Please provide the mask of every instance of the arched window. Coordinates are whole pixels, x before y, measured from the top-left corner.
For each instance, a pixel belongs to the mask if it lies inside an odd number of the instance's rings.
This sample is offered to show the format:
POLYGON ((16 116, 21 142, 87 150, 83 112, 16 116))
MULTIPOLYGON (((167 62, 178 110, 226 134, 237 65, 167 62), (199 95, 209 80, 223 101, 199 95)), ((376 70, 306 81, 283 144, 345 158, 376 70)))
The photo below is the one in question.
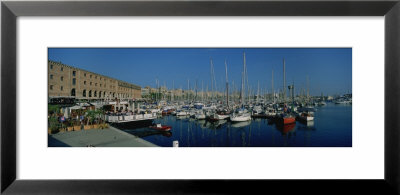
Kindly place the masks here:
POLYGON ((83 90, 83 97, 86 97, 86 90, 83 90))
POLYGON ((102 95, 102 91, 100 91, 99 93, 99 97, 100 99, 102 95))
POLYGON ((74 87, 71 91, 71 96, 76 96, 75 89, 74 87))
POLYGON ((92 91, 90 89, 89 93, 89 97, 92 97, 92 91))
POLYGON ((115 91, 112 96, 114 99, 115 95, 115 91))
POLYGON ((97 97, 97 91, 94 91, 94 97, 97 97))
POLYGON ((105 97, 106 96, 106 92, 104 90, 103 96, 105 97))

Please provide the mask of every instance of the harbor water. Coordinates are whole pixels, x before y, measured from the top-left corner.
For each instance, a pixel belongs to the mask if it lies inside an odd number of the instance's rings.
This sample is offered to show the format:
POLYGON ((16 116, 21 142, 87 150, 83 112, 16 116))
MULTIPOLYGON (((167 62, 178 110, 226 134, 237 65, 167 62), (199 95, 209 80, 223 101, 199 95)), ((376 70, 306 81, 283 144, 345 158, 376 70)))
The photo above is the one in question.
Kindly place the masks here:
POLYGON ((197 120, 187 117, 182 118, 170 115, 154 120, 155 123, 172 126, 172 129, 168 132, 153 130, 149 128, 125 129, 124 131, 137 136, 159 146, 168 147, 172 147, 175 140, 179 141, 179 147, 352 147, 352 108, 351 104, 344 105, 329 103, 325 106, 317 107, 314 120, 306 123, 297 121, 294 125, 278 126, 267 119, 253 119, 248 122, 232 123, 226 120, 222 120, 214 123, 203 120, 197 120))

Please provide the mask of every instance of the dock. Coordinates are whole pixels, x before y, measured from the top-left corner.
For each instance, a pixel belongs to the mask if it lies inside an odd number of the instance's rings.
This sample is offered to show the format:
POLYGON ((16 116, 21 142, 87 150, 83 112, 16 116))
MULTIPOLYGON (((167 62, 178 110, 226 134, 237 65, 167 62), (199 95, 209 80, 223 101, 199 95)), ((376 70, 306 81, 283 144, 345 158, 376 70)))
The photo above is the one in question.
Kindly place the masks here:
POLYGON ((158 147, 158 146, 140 138, 120 130, 110 126, 106 129, 93 129, 89 130, 73 131, 48 135, 48 147, 158 147))

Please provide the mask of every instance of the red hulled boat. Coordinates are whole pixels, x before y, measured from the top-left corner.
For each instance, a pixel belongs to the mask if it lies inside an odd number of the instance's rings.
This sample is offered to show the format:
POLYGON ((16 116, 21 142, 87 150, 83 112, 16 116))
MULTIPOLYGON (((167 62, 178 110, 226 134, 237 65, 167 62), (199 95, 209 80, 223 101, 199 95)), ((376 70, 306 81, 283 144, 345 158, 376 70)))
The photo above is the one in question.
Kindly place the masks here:
POLYGON ((167 131, 171 130, 172 127, 170 126, 158 124, 154 125, 149 127, 149 128, 162 131, 167 131))
POLYGON ((295 121, 295 116, 288 114, 283 114, 279 116, 278 120, 280 124, 285 125, 295 123, 296 119, 295 121))

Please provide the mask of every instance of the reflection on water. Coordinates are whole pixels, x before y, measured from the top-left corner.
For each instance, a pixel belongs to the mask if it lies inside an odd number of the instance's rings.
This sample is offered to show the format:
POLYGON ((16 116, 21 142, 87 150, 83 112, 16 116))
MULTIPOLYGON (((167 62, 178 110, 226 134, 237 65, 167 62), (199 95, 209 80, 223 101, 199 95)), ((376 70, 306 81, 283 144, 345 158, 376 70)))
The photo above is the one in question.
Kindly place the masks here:
POLYGON ((278 130, 282 132, 283 135, 285 135, 290 132, 293 132, 295 129, 296 123, 291 123, 293 124, 279 125, 277 124, 276 126, 278 130))
POLYGON ((242 128, 247 126, 251 124, 251 121, 247 121, 243 122, 239 122, 233 123, 232 122, 231 127, 236 128, 242 128))
POLYGON ((155 120, 154 122, 172 126, 171 132, 162 132, 145 128, 126 130, 125 131, 140 137, 157 145, 162 146, 171 147, 174 140, 179 140, 179 147, 280 147, 287 146, 291 147, 298 146, 304 147, 311 146, 318 146, 333 147, 337 146, 344 147, 352 146, 352 109, 351 105, 339 105, 329 104, 326 106, 320 107, 315 114, 315 120, 306 122, 297 122, 293 124, 280 126, 267 119, 254 119, 248 122, 232 123, 225 120, 221 120, 216 122, 211 122, 204 120, 197 120, 187 117, 164 116, 155 120))

